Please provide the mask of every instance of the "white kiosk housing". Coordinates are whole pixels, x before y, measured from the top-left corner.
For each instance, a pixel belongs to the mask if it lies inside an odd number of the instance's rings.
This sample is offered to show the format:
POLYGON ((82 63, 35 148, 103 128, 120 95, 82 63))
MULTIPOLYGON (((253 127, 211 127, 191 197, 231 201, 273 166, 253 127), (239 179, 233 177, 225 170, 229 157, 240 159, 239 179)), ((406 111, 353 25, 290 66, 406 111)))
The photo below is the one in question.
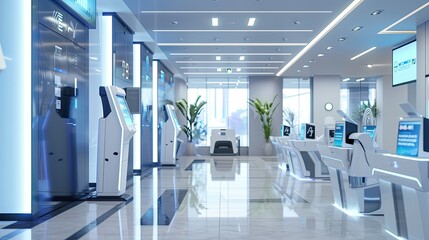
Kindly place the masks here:
POLYGON ((136 131, 128 106, 125 99, 125 93, 123 89, 113 86, 102 86, 99 90, 99 94, 101 98, 103 107, 103 117, 99 119, 98 149, 97 170, 97 183, 96 188, 98 197, 108 196, 109 197, 119 197, 126 192, 126 186, 129 146, 130 141, 136 131))
POLYGON ((165 104, 165 108, 167 119, 162 128, 161 142, 160 161, 161 165, 176 165, 176 154, 178 135, 181 130, 180 125, 177 119, 174 106, 170 104, 165 104))
POLYGON ((236 143, 236 139, 235 130, 233 129, 212 129, 211 133, 210 142, 211 142, 210 147, 210 154, 213 155, 237 155, 238 153, 238 148, 236 143))
POLYGON ((324 141, 315 140, 315 125, 304 123, 306 124, 302 124, 301 131, 301 140, 293 140, 291 139, 287 140, 287 144, 284 146, 290 158, 289 167, 291 174, 295 177, 299 179, 304 179, 309 178, 313 179, 318 178, 322 178, 329 179, 329 174, 328 170, 326 166, 321 160, 317 145, 326 145, 326 142, 324 141))
POLYGON ((368 159, 373 167, 372 174, 380 179, 380 187, 385 217, 385 223, 386 231, 398 238, 413 239, 429 239, 429 228, 426 226, 429 221, 429 119, 410 112, 406 104, 401 106, 408 114, 408 118, 401 118, 398 125, 397 146, 396 154, 377 154, 373 157, 368 159))

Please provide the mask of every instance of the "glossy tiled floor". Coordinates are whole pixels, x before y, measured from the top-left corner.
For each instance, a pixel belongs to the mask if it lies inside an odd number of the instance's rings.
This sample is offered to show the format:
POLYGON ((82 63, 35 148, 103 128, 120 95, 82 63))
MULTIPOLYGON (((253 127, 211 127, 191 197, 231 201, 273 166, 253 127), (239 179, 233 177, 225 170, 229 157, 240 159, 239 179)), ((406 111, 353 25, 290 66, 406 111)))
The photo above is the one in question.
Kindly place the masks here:
POLYGON ((129 202, 85 202, 57 216, 30 229, 1 229, 13 222, 0 222, 0 235, 0 239, 167 239, 261 239, 390 239, 383 229, 383 217, 377 216, 350 217, 332 206, 333 200, 330 183, 325 181, 315 182, 301 182, 289 176, 287 172, 278 169, 275 158, 241 157, 197 157, 202 160, 195 163, 187 170, 195 158, 180 158, 178 168, 167 167, 155 169, 151 172, 134 178, 134 184, 128 191, 134 198, 129 202), (142 216, 149 218, 158 225, 142 225, 142 216), (179 191, 186 194, 179 205, 179 191), (167 198, 157 201, 165 191, 167 198), (156 210, 146 212, 152 208, 156 210), (174 209, 177 210, 173 217, 174 209))

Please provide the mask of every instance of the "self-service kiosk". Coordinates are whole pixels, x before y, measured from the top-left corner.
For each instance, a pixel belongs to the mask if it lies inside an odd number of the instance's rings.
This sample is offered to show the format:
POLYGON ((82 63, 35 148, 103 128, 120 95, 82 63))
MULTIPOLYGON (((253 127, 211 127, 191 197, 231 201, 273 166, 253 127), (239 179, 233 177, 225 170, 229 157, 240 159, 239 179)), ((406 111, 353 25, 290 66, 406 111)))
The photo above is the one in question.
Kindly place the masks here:
POLYGON ((374 144, 370 138, 370 134, 366 133, 353 133, 346 129, 349 124, 345 123, 341 123, 335 127, 337 128, 336 137, 338 141, 343 138, 341 146, 319 146, 319 150, 323 161, 328 167, 330 174, 335 206, 339 208, 343 209, 352 214, 364 213, 381 214, 381 200, 378 180, 372 176, 371 168, 367 159, 370 152, 375 152, 374 144), (348 144, 347 142, 353 142, 353 145, 348 144), (347 138, 345 133, 350 133, 347 138))
MULTIPOLYGON (((379 187, 377 179, 372 176, 371 168, 367 162, 367 158, 366 153, 374 150, 372 141, 370 139, 370 134, 366 133, 361 137, 361 133, 357 133, 358 127, 356 123, 349 117, 340 110, 339 114, 344 120, 335 123, 334 140, 332 146, 319 145, 318 147, 322 160, 328 167, 330 175, 335 206, 351 214, 368 213, 376 214, 380 213, 381 204, 379 187)), ((365 132, 370 131, 374 137, 376 126, 365 126, 365 132)))
POLYGON ((285 146, 286 149, 290 158, 290 164, 289 169, 291 170, 291 174, 299 179, 312 178, 310 179, 321 178, 329 179, 329 173, 327 168, 325 164, 321 161, 319 152, 317 146, 321 144, 326 145, 325 141, 315 140, 315 125, 305 123, 301 125, 301 140, 287 140, 287 144, 285 146))
POLYGON ((170 104, 165 105, 166 120, 162 127, 161 143, 160 160, 161 165, 176 165, 176 159, 178 135, 181 130, 180 125, 177 119, 174 106, 170 104))
POLYGON ((103 107, 103 116, 99 121, 98 147, 97 180, 96 190, 97 192, 97 198, 112 197, 112 201, 116 197, 120 200, 126 189, 127 169, 128 163, 129 143, 136 130, 125 98, 125 93, 123 89, 113 86, 102 86, 99 90, 99 94, 101 98, 103 107))
POLYGON ((376 154, 368 159, 372 168, 373 175, 379 178, 385 221, 386 232, 398 238, 413 239, 429 239, 429 228, 426 226, 429 221, 429 120, 409 110, 410 106, 403 103, 401 106, 409 116, 406 118, 401 118, 398 124, 397 143, 396 154, 376 154))

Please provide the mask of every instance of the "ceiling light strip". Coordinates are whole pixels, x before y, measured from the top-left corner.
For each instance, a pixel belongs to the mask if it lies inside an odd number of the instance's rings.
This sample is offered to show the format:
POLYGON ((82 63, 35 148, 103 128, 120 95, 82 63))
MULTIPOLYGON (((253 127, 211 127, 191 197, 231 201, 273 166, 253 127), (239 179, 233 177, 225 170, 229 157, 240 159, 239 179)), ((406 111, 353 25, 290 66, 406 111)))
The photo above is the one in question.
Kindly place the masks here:
POLYGON ((262 33, 271 32, 313 32, 314 30, 303 29, 297 30, 293 30, 287 29, 283 30, 279 29, 221 29, 217 30, 213 29, 156 29, 152 31, 155 32, 264 32, 262 33))
POLYGON ((232 13, 235 14, 239 13, 246 14, 263 14, 267 13, 272 14, 329 14, 333 11, 317 10, 311 11, 311 10, 279 11, 274 10, 274 11, 245 11, 237 10, 239 11, 234 10, 220 11, 196 11, 186 10, 182 11, 178 10, 176 11, 141 11, 141 13, 146 14, 228 14, 232 13))
POLYGON ((306 53, 316 44, 327 34, 339 23, 349 14, 365 0, 355 0, 344 10, 330 23, 309 43, 289 62, 276 74, 276 76, 280 76, 294 64, 306 53))
POLYGON ((235 47, 239 46, 244 47, 267 47, 274 46, 278 47, 287 46, 299 46, 299 47, 308 45, 306 44, 308 43, 158 43, 158 46, 163 47, 205 47, 216 46, 231 47, 235 47))
POLYGON ((373 47, 369 49, 349 59, 353 61, 354 60, 372 51, 377 48, 375 47, 373 47))
MULTIPOLYGON (((242 69, 279 69, 279 67, 239 67, 242 69)), ((216 69, 219 67, 180 67, 180 69, 216 69)))
POLYGON ((222 72, 186 72, 183 74, 188 75, 273 75, 276 73, 272 72, 234 72, 230 73, 222 72))
POLYGON ((175 62, 179 64, 184 63, 204 63, 215 64, 232 63, 280 63, 280 64, 285 62, 283 61, 177 61, 175 62))
POLYGON ((395 22, 379 32, 378 34, 395 34, 401 33, 399 34, 405 33, 414 34, 417 32, 415 31, 389 31, 389 29, 395 26, 406 19, 420 11, 428 6, 429 6, 429 2, 426 3, 412 12, 395 22))
POLYGON ((229 56, 271 56, 288 56, 293 54, 291 53, 170 53, 171 56, 216 56, 220 55, 229 56))

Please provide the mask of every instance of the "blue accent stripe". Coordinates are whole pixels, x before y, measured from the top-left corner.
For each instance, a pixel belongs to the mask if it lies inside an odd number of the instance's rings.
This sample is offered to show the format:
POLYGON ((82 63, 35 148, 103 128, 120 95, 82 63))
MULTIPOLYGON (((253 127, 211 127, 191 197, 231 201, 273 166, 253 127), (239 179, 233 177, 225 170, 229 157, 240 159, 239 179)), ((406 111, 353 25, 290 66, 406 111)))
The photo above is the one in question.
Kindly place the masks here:
MULTIPOLYGON (((158 207, 157 211, 158 215, 158 221, 157 225, 169 225, 171 222, 176 212, 180 206, 184 198, 188 191, 183 189, 175 190, 169 189, 164 192, 158 199, 158 207)), ((154 211, 153 206, 144 214, 141 220, 141 225, 154 225, 153 221, 154 211)))

